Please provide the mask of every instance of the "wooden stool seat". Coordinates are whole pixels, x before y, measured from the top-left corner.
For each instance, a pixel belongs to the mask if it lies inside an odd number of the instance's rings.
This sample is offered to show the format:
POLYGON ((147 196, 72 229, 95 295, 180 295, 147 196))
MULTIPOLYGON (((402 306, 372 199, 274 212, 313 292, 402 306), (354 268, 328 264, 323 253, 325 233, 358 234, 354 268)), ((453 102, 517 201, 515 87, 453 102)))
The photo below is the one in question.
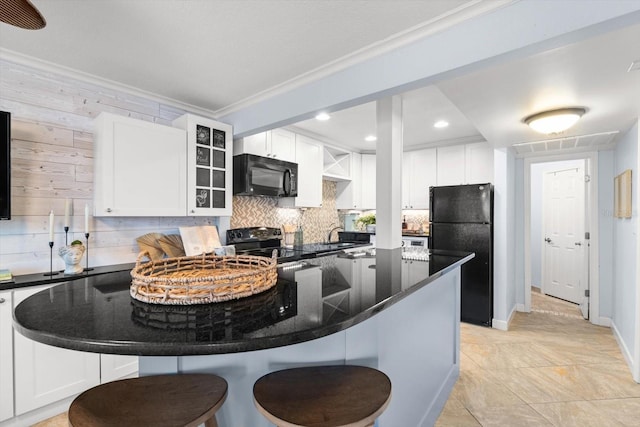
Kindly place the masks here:
POLYGON ((255 404, 259 411, 270 421, 280 427, 302 426, 309 427, 356 427, 373 426, 375 420, 387 407, 391 398, 391 382, 385 374, 373 368, 347 365, 296 368, 283 370, 267 374, 256 381, 253 391, 255 404))
POLYGON ((204 423, 208 427, 218 427, 214 415, 226 399, 227 391, 227 383, 223 378, 208 374, 179 374, 150 376, 114 381, 94 387, 80 394, 72 403, 69 409, 69 425, 73 427, 141 426, 194 427, 204 423))

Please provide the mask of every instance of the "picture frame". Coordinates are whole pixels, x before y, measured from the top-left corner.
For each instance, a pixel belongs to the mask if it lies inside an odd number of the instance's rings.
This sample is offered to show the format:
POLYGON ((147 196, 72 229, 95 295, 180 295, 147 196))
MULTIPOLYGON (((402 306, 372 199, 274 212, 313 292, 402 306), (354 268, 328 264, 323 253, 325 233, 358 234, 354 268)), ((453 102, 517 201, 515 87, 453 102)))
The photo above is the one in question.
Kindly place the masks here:
POLYGON ((614 216, 617 218, 632 218, 632 173, 631 169, 628 169, 623 172, 614 178, 614 216))

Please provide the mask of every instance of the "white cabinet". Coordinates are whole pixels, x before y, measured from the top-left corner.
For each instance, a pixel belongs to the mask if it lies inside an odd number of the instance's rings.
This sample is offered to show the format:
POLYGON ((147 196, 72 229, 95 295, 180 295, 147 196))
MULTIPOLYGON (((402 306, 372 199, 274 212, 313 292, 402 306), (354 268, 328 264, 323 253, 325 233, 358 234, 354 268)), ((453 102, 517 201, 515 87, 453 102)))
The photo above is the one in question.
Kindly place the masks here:
POLYGON ((403 153, 403 186, 402 203, 403 209, 429 209, 429 186, 436 186, 437 178, 437 164, 436 149, 425 149, 408 152, 403 153))
MULTIPOLYGON (((90 353, 70 350, 46 345, 33 341, 14 331, 14 353, 15 409, 16 415, 20 415, 43 406, 77 394, 100 383, 100 354, 90 353)), ((24 290, 14 291, 14 307, 29 296, 47 287, 32 287, 24 290)))
POLYGON ((362 209, 376 209, 376 154, 362 154, 361 162, 362 209))
POLYGON ((280 207, 318 207, 322 206, 322 183, 323 151, 322 144, 318 141, 312 139, 301 135, 296 135, 295 148, 296 155, 295 160, 298 166, 298 197, 292 198, 281 198, 277 201, 280 207))
POLYGON ((194 216, 231 216, 232 212, 232 127, 226 124, 193 115, 187 114, 175 120, 173 125, 187 132, 186 155, 186 208, 181 215, 194 216))
POLYGON ((401 285, 403 290, 404 290, 416 284, 429 276, 429 265, 428 261, 408 260, 402 260, 402 276, 401 285))
POLYGON ((437 147, 437 186, 456 185, 465 184, 465 145, 457 145, 459 146, 437 147))
POLYGON ((100 382, 102 384, 126 377, 137 376, 138 368, 138 356, 131 356, 108 354, 100 354, 100 382))
POLYGON ((186 162, 186 132, 179 129, 102 112, 95 122, 94 171, 94 216, 182 216, 186 215, 187 187, 186 162))
POLYGON ((347 181, 338 181, 336 185, 336 209, 354 209, 359 210, 363 209, 362 204, 361 156, 359 153, 351 153, 349 156, 349 167, 351 180, 347 181))
POLYGON ((295 162, 296 154, 295 138, 297 134, 284 129, 276 129, 269 131, 260 133, 239 139, 234 142, 234 147, 233 154, 236 155, 246 153, 266 157, 270 157, 285 161, 295 162))
POLYGON ((337 181, 348 180, 352 180, 354 177, 354 171, 352 170, 353 160, 353 153, 343 149, 330 146, 324 144, 323 167, 323 175, 325 179, 337 181))
POLYGON ((493 149, 487 142, 437 148, 437 186, 450 185, 484 183, 493 182, 493 149))
POLYGON ((0 422, 13 417, 13 404, 14 400, 13 393, 13 339, 12 335, 13 331, 12 326, 12 291, 0 292, 0 422))
POLYGON ((494 183, 494 150, 488 143, 484 142, 483 143, 465 144, 465 181, 467 184, 494 183))

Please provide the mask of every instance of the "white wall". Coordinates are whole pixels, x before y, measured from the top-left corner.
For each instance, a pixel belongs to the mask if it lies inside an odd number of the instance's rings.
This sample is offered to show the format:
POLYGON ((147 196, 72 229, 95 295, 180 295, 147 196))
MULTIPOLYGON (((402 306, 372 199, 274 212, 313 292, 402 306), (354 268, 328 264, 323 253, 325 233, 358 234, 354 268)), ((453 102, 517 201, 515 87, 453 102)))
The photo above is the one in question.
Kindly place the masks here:
MULTIPOLYGON (((75 239, 85 241, 83 212, 85 203, 92 205, 93 183, 93 119, 103 111, 168 125, 187 111, 170 104, 123 92, 107 87, 78 80, 45 70, 0 60, 0 110, 12 112, 12 220, 0 222, 0 268, 11 270, 14 275, 49 271, 48 214, 51 209, 56 214, 53 259, 53 270, 64 269, 64 264, 57 251, 65 242, 63 227, 65 197, 72 199, 74 210, 70 228, 69 243, 75 239)), ((217 217, 188 218, 184 217, 166 218, 155 217, 139 218, 90 217, 89 266, 96 266, 135 262, 138 251, 136 237, 151 232, 177 234, 179 226, 207 224, 221 224, 217 217)))
POLYGON ((598 152, 598 198, 599 248, 598 246, 599 271, 600 297, 599 301, 600 317, 611 319, 613 310, 613 270, 614 248, 614 237, 613 228, 614 224, 613 211, 614 198, 613 191, 614 167, 614 151, 612 150, 598 152))
POLYGON ((636 328, 638 280, 637 252, 638 210, 639 195, 638 186, 638 146, 640 139, 638 132, 638 122, 618 141, 614 156, 614 175, 617 175, 628 169, 632 169, 632 201, 633 205, 632 218, 628 219, 618 218, 613 219, 613 245, 614 249, 613 266, 613 303, 612 326, 629 363, 637 363, 636 346, 637 332, 636 328))
POLYGON ((515 311, 516 301, 515 273, 516 269, 515 248, 515 159, 511 149, 495 149, 494 154, 494 284, 494 312, 492 326, 498 329, 506 330, 511 316, 515 311))
POLYGON ((569 161, 563 161, 543 163, 536 163, 531 165, 531 230, 531 243, 530 248, 531 252, 531 286, 540 287, 542 282, 542 263, 541 263, 543 232, 542 224, 543 178, 544 174, 549 171, 574 168, 585 164, 584 160, 573 160, 569 161))

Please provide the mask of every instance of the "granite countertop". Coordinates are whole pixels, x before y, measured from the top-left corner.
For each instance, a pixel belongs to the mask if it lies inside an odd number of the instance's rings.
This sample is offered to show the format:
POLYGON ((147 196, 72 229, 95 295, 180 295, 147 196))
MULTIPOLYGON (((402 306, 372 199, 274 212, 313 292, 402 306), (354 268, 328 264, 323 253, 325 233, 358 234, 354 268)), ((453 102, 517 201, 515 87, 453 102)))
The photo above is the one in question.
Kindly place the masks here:
POLYGON ((277 286, 260 294, 234 301, 202 305, 172 306, 148 304, 132 299, 129 293, 130 269, 71 280, 35 294, 20 303, 14 311, 14 328, 25 336, 43 343, 76 350, 103 353, 139 355, 184 355, 221 354, 264 349, 294 344, 322 337, 345 329, 365 320, 404 298, 472 258, 474 254, 433 250, 428 256, 428 261, 408 260, 409 253, 399 249, 378 251, 324 256, 279 266, 277 286), (349 274, 353 271, 363 272, 359 274, 349 274))

